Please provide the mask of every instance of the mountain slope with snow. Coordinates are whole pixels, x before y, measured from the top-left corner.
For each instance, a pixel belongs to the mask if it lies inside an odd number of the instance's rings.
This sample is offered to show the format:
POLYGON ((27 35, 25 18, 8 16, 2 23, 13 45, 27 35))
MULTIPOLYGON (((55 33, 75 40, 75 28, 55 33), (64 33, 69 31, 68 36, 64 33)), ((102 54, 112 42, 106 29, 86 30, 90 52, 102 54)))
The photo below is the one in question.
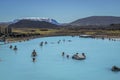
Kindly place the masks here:
POLYGON ((23 20, 19 20, 14 23, 11 24, 7 27, 18 28, 55 28, 59 26, 46 21, 33 20, 27 19, 21 19, 23 20))
POLYGON ((43 21, 48 22, 52 24, 59 25, 59 23, 54 19, 49 18, 45 18, 33 17, 29 17, 27 18, 15 19, 13 22, 15 23, 21 21, 19 20, 24 20, 37 21, 43 21))

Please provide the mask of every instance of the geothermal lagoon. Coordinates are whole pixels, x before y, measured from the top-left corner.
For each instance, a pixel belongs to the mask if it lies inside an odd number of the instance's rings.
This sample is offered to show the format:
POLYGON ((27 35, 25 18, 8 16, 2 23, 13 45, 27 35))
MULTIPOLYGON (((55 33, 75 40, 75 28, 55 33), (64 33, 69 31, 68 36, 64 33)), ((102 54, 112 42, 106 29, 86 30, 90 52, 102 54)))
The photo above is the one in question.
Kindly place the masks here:
POLYGON ((113 41, 108 39, 104 39, 82 38, 78 36, 73 37, 71 36, 60 36, 56 37, 47 37, 34 39, 27 41, 13 43, 5 44, 1 44, 0 47, 0 80, 119 80, 120 78, 120 72, 112 72, 111 69, 113 65, 119 66, 120 68, 120 42, 119 40, 113 41), (75 60, 70 57, 76 53, 85 53, 87 59, 83 60, 75 60), (37 54, 35 62, 33 62, 31 55, 34 49, 36 49, 35 50, 37 54), (13 46, 15 46, 16 45, 18 49, 15 52, 14 50, 9 48, 11 44, 13 46), (43 44, 43 46, 40 46, 40 42, 42 42, 43 41, 47 41, 47 44, 43 44), (64 56, 62 56, 62 52, 66 52, 64 56), (69 58, 66 58, 66 55, 69 55, 69 58), (61 41, 58 43, 59 39, 61 41))

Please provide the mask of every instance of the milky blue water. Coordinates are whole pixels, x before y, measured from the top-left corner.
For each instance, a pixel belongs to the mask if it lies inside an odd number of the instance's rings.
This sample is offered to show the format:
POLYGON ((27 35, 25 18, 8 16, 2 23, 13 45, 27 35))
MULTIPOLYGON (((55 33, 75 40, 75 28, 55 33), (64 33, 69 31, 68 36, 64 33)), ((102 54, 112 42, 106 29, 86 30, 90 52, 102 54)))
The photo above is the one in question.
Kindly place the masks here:
POLYGON ((23 42, 19 42, 2 45, 0 45, 0 80, 120 80, 120 72, 113 72, 111 71, 111 67, 114 65, 116 65, 120 67, 120 41, 109 41, 108 39, 102 40, 102 39, 82 38, 77 37, 79 36, 74 37, 68 36, 62 36, 60 37, 50 37, 34 39, 29 41, 23 42), (77 60, 73 60, 71 57, 74 53, 78 53, 76 52, 81 53, 83 52, 87 55, 86 60, 79 61, 77 60), (32 59, 31 54, 33 50, 34 49, 35 49, 38 55, 36 58, 36 62, 32 62, 32 59), (17 45, 18 50, 17 51, 13 51, 15 50, 9 48, 10 45, 14 45, 13 46, 17 45), (60 55, 64 50, 66 56, 68 54, 70 55, 70 57, 68 60, 65 55, 64 57, 60 55), (41 47, 40 45, 39 45, 41 41, 46 41, 49 43, 41 47), (62 41, 58 44, 57 42, 60 40, 64 40, 65 38, 65 42, 63 41, 62 41), (67 41, 70 40, 71 40, 71 42, 67 41))

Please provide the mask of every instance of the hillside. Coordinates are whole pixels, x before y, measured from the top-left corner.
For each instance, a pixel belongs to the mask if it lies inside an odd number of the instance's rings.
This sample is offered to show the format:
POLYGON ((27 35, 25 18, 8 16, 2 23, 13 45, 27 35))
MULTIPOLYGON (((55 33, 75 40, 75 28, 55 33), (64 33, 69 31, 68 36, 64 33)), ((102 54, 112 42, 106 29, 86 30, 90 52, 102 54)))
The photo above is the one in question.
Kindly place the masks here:
POLYGON ((120 17, 108 16, 90 16, 92 17, 88 17, 80 19, 79 19, 70 23, 69 25, 76 26, 82 26, 95 25, 100 26, 101 25, 105 25, 116 24, 120 24, 120 17))
POLYGON ((53 28, 57 27, 57 25, 44 21, 40 21, 26 20, 21 20, 15 23, 10 24, 8 27, 19 28, 53 28))

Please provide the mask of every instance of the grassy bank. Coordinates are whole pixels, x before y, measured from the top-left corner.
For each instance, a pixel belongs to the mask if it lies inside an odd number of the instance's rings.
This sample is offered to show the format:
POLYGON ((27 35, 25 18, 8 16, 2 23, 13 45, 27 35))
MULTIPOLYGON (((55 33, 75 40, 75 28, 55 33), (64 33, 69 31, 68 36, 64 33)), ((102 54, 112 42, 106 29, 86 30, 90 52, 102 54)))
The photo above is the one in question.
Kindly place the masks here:
POLYGON ((15 41, 26 40, 39 37, 54 36, 65 36, 69 35, 67 36, 71 35, 75 36, 76 35, 91 35, 95 37, 100 37, 115 38, 120 38, 120 30, 99 30, 101 29, 96 30, 82 29, 76 29, 62 28, 56 28, 52 29, 44 28, 14 28, 13 30, 12 28, 12 32, 16 35, 16 34, 18 35, 19 33, 19 37, 16 36, 12 37, 10 36, 6 39, 9 41, 15 41), (25 36, 20 36, 20 35, 24 35, 25 36))

